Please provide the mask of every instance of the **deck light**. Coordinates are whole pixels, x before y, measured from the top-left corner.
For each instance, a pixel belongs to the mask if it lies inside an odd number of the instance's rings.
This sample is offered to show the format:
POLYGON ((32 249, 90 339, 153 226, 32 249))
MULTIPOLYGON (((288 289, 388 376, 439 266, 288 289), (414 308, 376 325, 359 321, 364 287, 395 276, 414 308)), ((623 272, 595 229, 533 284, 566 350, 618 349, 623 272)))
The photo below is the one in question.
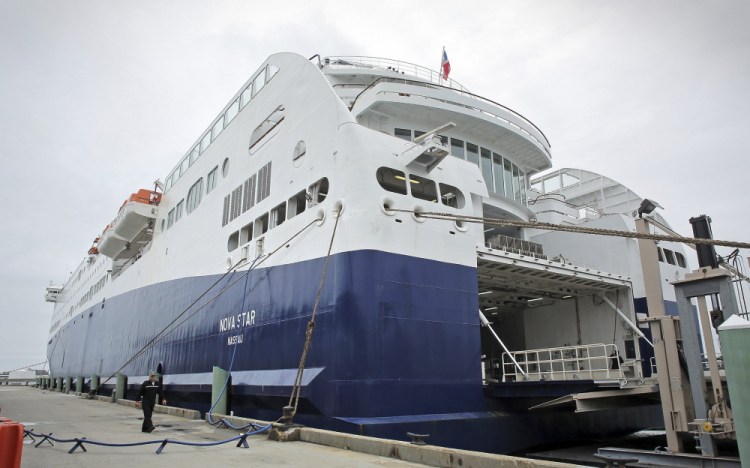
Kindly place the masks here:
POLYGON ((649 214, 653 212, 657 208, 664 208, 656 202, 650 199, 644 198, 640 205, 638 209, 638 214, 641 219, 644 214, 649 214))

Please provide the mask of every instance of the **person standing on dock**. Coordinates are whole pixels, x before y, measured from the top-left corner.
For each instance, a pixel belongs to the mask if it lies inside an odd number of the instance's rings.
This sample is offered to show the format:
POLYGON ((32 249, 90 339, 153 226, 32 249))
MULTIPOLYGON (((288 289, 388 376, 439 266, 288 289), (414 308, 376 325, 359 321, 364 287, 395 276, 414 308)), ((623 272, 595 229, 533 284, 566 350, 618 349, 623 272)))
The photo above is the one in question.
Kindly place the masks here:
POLYGON ((157 401, 157 394, 161 399, 161 404, 165 406, 167 402, 164 396, 161 381, 156 380, 156 373, 150 370, 148 380, 144 381, 141 386, 136 401, 136 407, 142 407, 144 416, 142 428, 142 432, 152 432, 154 427, 151 419, 154 407, 157 401))

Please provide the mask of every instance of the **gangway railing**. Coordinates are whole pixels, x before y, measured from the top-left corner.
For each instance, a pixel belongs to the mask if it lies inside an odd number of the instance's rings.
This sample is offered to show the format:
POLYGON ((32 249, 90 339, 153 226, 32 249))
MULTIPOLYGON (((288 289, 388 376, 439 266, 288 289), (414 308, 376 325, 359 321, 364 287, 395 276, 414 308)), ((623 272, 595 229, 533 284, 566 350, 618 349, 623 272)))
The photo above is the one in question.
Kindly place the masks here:
POLYGON ((605 380, 618 381, 625 381, 626 377, 623 368, 631 364, 622 361, 616 344, 590 344, 583 345, 505 352, 502 357, 503 382, 522 381, 522 380, 535 381, 605 380))

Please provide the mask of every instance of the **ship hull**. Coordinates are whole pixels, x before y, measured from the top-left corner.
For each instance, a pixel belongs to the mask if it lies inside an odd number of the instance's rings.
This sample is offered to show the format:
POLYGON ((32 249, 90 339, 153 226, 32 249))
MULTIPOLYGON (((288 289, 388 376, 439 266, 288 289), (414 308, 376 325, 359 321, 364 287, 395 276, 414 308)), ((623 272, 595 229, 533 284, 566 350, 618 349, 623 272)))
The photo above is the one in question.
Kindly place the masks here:
MULTIPOLYGON (((644 419, 615 415, 530 414, 484 396, 481 375, 480 336, 476 268, 369 250, 332 255, 320 299, 296 422, 373 436, 404 439, 406 431, 430 433, 432 444, 507 453, 542 443, 585 437, 589 427, 596 435, 625 432, 644 425, 644 419)), ((104 381, 117 372, 129 376, 130 397, 149 369, 161 369, 170 403, 205 411, 209 410, 213 366, 231 371, 230 406, 236 415, 276 420, 291 391, 325 262, 319 259, 221 275, 186 278, 144 287, 103 301, 70 320, 48 344, 52 375, 88 378, 98 374, 104 381)), ((104 387, 111 390, 113 378, 104 387)))

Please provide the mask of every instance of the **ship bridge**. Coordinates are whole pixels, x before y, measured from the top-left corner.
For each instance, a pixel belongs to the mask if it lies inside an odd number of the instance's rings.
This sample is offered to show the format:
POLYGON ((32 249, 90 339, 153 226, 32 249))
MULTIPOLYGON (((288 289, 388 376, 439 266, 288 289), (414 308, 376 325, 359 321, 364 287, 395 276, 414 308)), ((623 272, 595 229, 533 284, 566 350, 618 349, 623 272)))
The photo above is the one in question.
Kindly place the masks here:
POLYGON ((413 64, 385 59, 366 57, 328 57, 323 65, 336 90, 360 123, 367 120, 380 121, 389 120, 419 122, 432 129, 448 122, 456 122, 456 130, 464 139, 480 141, 516 161, 524 167, 525 171, 540 171, 551 167, 550 144, 543 132, 527 118, 505 106, 470 92, 455 81, 440 78, 439 73, 413 64))

